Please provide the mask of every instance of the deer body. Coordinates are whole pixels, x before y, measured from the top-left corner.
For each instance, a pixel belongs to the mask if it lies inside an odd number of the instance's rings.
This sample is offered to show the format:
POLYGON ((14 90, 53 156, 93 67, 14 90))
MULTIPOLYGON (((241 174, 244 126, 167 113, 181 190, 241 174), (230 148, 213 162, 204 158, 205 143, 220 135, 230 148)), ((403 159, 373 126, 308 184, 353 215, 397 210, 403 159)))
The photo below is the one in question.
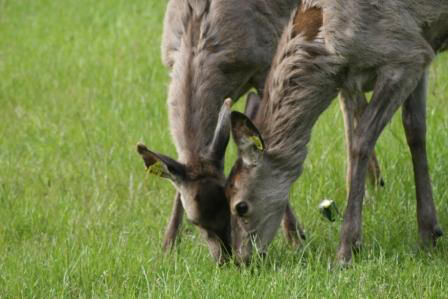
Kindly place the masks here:
POLYGON ((426 70, 436 51, 441 50, 448 37, 448 2, 433 0, 424 1, 402 0, 386 1, 348 0, 320 1, 304 0, 294 14, 282 37, 266 83, 264 97, 253 123, 241 113, 233 112, 231 116, 233 137, 238 147, 239 157, 228 179, 226 189, 233 217, 237 219, 242 240, 237 253, 243 261, 247 261, 251 255, 253 240, 259 249, 264 250, 271 241, 280 223, 281 216, 288 203, 288 193, 291 185, 300 175, 314 124, 342 88, 346 96, 341 100, 346 107, 353 107, 351 99, 371 85, 373 89, 373 98, 360 113, 358 126, 353 131, 353 141, 349 144, 348 183, 348 201, 341 232, 341 241, 337 256, 342 263, 350 262, 352 249, 359 246, 361 239, 362 204, 369 157, 381 132, 399 107, 403 104, 403 123, 413 159, 417 198, 417 217, 421 239, 425 243, 433 243, 442 233, 438 225, 427 164, 425 140, 425 110, 426 70), (314 24, 318 29, 310 28, 302 23, 314 24), (309 22, 302 21, 307 18, 314 19, 309 22))

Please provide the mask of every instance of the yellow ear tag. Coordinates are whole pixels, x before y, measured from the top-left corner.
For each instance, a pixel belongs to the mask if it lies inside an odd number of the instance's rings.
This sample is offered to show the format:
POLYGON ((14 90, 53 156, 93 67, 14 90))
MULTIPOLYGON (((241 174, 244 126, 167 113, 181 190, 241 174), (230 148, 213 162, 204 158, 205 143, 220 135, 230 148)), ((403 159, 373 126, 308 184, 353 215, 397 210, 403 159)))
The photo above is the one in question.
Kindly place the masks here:
POLYGON ((263 151, 263 146, 262 142, 259 137, 254 135, 255 136, 250 136, 249 139, 250 140, 254 143, 258 150, 263 151))
POLYGON ((164 169, 164 168, 161 162, 159 161, 157 161, 157 162, 147 168, 147 172, 153 175, 157 176, 162 177, 162 176, 164 169))

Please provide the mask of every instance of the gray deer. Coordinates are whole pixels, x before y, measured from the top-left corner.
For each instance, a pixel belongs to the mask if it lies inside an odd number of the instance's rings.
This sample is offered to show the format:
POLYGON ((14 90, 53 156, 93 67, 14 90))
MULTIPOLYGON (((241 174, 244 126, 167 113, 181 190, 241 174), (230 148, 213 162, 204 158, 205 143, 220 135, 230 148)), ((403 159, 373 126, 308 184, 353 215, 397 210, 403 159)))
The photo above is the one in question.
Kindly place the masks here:
MULTIPOLYGON (((170 129, 178 154, 178 161, 151 151, 142 144, 138 144, 138 152, 142 155, 149 172, 170 179, 177 189, 172 215, 165 234, 164 251, 169 250, 173 247, 182 221, 184 209, 189 220, 199 226, 208 243, 211 254, 220 263, 225 261, 231 248, 230 231, 230 211, 224 192, 225 178, 223 173, 224 153, 230 133, 230 117, 224 117, 227 109, 223 99, 230 98, 235 100, 254 86, 260 94, 282 31, 288 20, 291 12, 297 4, 297 0, 266 1, 260 0, 243 1, 237 0, 170 0, 165 16, 162 46, 162 59, 164 64, 170 68, 171 78, 168 95, 168 105, 170 129), (219 117, 220 107, 223 116, 219 117)), ((289 205, 284 218, 284 226, 290 240, 295 243, 299 243, 300 229, 289 205)))
MULTIPOLYGON (((229 211, 222 211, 225 202, 223 188, 225 181, 222 169, 228 127, 224 118, 218 123, 219 110, 225 98, 230 97, 235 100, 253 86, 261 96, 263 92, 264 84, 279 39, 292 11, 300 1, 296 0, 279 0, 275 1, 261 0, 171 0, 168 5, 165 17, 162 45, 162 60, 171 71, 171 80, 169 88, 168 101, 170 128, 179 157, 177 161, 151 151, 141 143, 137 148, 148 168, 157 162, 156 168, 162 163, 167 169, 182 169, 186 176, 164 173, 164 177, 172 180, 177 190, 171 218, 165 232, 164 251, 173 248, 181 224, 184 208, 189 220, 201 227, 213 256, 218 260, 224 260, 223 252, 229 250, 229 222, 220 216, 229 214, 229 211)), ((283 219, 283 226, 286 237, 293 245, 298 245, 303 234, 291 208, 288 204, 283 219)), ((257 98, 252 94, 247 106, 248 113, 253 115, 257 105, 257 98)), ((379 175, 376 159, 372 154, 372 177, 378 181, 379 175)), ((354 117, 346 116, 347 133, 353 132, 354 117)), ((357 96, 357 110, 362 110, 364 98, 357 96)))
POLYGON ((404 127, 413 162, 416 188, 418 229, 423 245, 435 245, 436 239, 442 235, 438 222, 433 198, 426 153, 426 95, 427 68, 436 53, 446 47, 448 39, 448 1, 432 0, 419 1, 415 0, 343 0, 321 1, 304 0, 293 14, 280 41, 266 84, 264 96, 254 122, 239 112, 231 112, 232 135, 238 148, 238 159, 234 165, 226 185, 226 195, 230 203, 232 218, 236 218, 239 242, 236 254, 244 263, 249 261, 254 245, 263 252, 274 237, 288 202, 288 195, 291 185, 300 175, 314 124, 341 89, 344 93, 343 102, 346 109, 352 109, 354 103, 349 100, 355 98, 364 91, 373 88, 372 99, 361 113, 357 127, 353 131, 353 138, 349 144, 348 183, 348 201, 341 230, 341 238, 336 257, 341 264, 350 263, 353 249, 357 249, 361 244, 362 207, 368 161, 378 137, 395 112, 402 106, 404 127))

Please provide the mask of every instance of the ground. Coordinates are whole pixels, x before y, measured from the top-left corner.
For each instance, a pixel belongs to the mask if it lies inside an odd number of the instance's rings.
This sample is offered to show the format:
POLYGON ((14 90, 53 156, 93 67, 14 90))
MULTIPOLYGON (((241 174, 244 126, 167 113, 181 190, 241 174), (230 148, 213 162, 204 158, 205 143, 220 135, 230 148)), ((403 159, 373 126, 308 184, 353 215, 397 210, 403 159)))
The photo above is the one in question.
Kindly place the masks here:
MULTIPOLYGON (((401 123, 399 113, 380 138, 377 150, 386 183, 381 190, 369 189, 364 211, 364 245, 351 267, 343 270, 332 268, 339 235, 340 219, 332 224, 319 215, 318 204, 324 198, 334 199, 341 211, 345 203, 345 159, 342 118, 336 100, 319 121, 314 131, 304 172, 291 192, 291 201, 305 228, 309 240, 299 251, 289 248, 281 234, 270 247, 268 259, 255 261, 249 268, 238 268, 232 265, 220 267, 214 264, 195 227, 185 222, 182 241, 175 252, 165 257, 161 252, 163 231, 169 216, 175 189, 168 182, 145 175, 142 162, 135 150, 135 143, 142 141, 156 150, 175 156, 175 150, 169 134, 166 109, 167 71, 160 63, 160 42, 165 0, 112 0, 106 1, 72 0, 0 0, 0 298, 36 297, 41 298, 68 297, 209 297, 281 298, 286 297, 446 297, 448 293, 447 273, 448 243, 446 235, 434 250, 422 251, 418 247, 412 166, 401 123)), ((436 203, 442 228, 448 233, 448 116, 448 55, 440 55, 431 67, 428 106, 428 150, 436 203)), ((235 158, 235 146, 230 144, 226 166, 227 172, 235 158)))

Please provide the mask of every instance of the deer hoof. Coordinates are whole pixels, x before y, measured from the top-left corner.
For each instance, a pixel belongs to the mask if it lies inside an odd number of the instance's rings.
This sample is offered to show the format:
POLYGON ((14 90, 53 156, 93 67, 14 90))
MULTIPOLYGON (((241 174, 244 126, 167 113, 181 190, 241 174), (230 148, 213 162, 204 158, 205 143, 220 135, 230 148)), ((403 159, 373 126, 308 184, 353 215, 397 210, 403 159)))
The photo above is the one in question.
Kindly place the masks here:
POLYGON ((176 246, 176 240, 172 238, 168 238, 164 240, 162 249, 165 254, 167 254, 171 252, 176 246))
POLYGON ((443 231, 440 227, 436 225, 432 229, 428 230, 424 230, 420 231, 420 234, 423 246, 424 247, 436 246, 436 245, 438 238, 442 237, 443 235, 443 231))
POLYGON ((351 250, 347 250, 346 248, 342 247, 338 250, 338 251, 336 255, 336 264, 338 267, 345 268, 351 265, 352 255, 352 254, 351 250))

